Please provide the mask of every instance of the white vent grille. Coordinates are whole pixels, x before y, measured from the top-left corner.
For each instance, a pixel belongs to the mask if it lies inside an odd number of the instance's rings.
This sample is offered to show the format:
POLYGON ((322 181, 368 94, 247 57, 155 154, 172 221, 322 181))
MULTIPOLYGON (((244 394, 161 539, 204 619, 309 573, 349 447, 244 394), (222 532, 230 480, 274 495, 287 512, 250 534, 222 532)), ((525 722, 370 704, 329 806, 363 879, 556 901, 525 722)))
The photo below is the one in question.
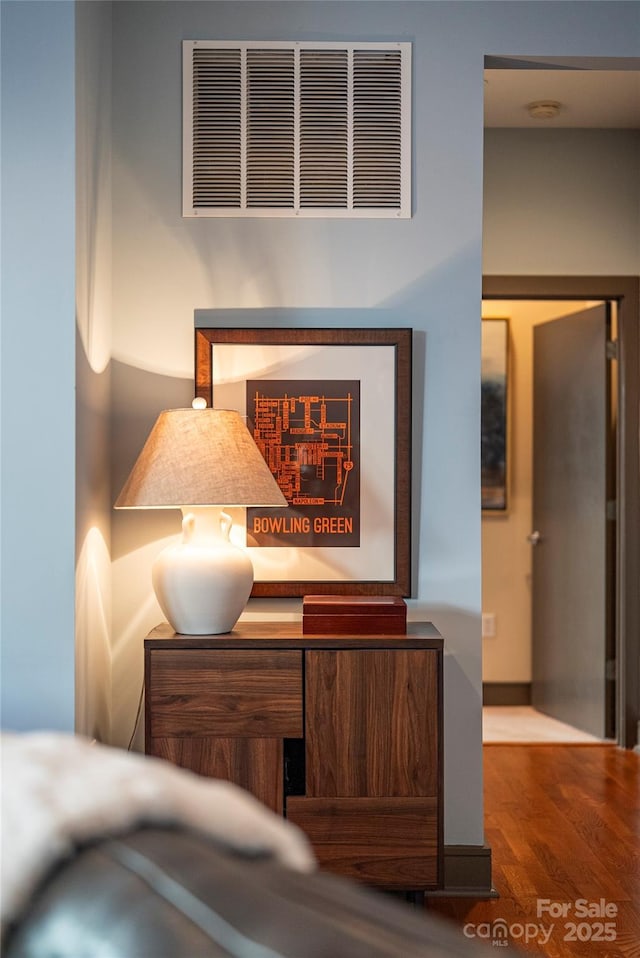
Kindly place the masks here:
POLYGON ((241 90, 242 68, 240 51, 236 49, 210 47, 198 50, 198 56, 194 58, 190 78, 193 100, 191 138, 193 155, 192 172, 192 191, 194 206, 234 209, 242 203, 242 97, 241 90))
POLYGON ((247 206, 251 208, 292 208, 294 201, 294 156, 295 110, 294 58, 292 50, 265 50, 249 49, 247 53, 247 113, 246 154, 247 206))
POLYGON ((300 58, 300 207, 304 209, 348 209, 349 145, 348 102, 349 94, 349 67, 347 51, 343 50, 301 50, 300 58))
POLYGON ((359 208, 374 207, 398 208, 401 202, 402 138, 402 68, 400 52, 355 50, 354 56, 354 205, 359 208))
POLYGON ((410 43, 366 44, 203 41, 184 41, 184 216, 410 216, 410 43))

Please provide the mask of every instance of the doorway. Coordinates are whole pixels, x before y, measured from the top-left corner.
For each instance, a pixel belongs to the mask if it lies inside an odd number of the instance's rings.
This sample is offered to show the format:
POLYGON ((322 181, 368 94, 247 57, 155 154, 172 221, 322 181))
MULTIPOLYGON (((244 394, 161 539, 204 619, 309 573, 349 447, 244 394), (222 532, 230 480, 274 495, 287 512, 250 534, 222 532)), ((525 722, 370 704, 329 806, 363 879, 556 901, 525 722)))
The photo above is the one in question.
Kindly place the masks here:
MULTIPOLYGON (((638 279, 632 278, 486 277, 483 286, 483 297, 495 301, 542 301, 559 300, 561 309, 555 315, 572 312, 572 305, 597 300, 611 301, 617 308, 619 346, 617 395, 618 403, 618 446, 616 454, 615 510, 617 519, 613 544, 618 574, 612 593, 612 605, 615 612, 614 646, 616 655, 617 701, 615 711, 616 737, 619 744, 630 747, 636 743, 638 715, 638 548, 639 544, 637 459, 638 445, 638 279)), ((513 544, 521 550, 521 530, 516 521, 508 532, 505 523, 502 533, 508 555, 513 544)), ((523 537, 535 530, 529 528, 523 537)), ((490 639, 485 639, 485 650, 490 639)))
MULTIPOLYGON (((500 690, 501 710, 485 712, 488 736, 497 734, 496 722, 508 721, 508 740, 593 741, 615 738, 614 677, 605 665, 615 660, 612 620, 615 554, 606 548, 610 524, 605 512, 615 468, 615 430, 604 427, 614 411, 609 380, 613 360, 606 358, 606 341, 612 337, 608 304, 577 301, 517 300, 484 300, 482 332, 498 318, 509 327, 508 400, 508 508, 483 510, 483 608, 492 625, 483 643, 487 703, 500 690)), ((494 419, 485 415, 483 394, 483 435, 494 419)))

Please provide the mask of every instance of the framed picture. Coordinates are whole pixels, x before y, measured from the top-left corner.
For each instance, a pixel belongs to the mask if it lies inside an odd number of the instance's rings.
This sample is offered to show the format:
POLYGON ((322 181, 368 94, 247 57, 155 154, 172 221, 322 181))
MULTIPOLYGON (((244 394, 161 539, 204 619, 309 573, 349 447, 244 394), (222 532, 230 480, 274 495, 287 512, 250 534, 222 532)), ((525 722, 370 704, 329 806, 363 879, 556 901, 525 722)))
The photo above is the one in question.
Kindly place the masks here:
POLYGON ((252 508, 232 510, 234 539, 249 549, 255 571, 254 596, 297 596, 317 593, 410 595, 411 362, 412 336, 411 329, 325 329, 197 328, 196 333, 196 394, 214 407, 240 411, 289 504, 283 509, 252 508))
POLYGON ((508 502, 508 363, 509 319, 482 319, 481 377, 481 497, 483 514, 506 513, 508 502))

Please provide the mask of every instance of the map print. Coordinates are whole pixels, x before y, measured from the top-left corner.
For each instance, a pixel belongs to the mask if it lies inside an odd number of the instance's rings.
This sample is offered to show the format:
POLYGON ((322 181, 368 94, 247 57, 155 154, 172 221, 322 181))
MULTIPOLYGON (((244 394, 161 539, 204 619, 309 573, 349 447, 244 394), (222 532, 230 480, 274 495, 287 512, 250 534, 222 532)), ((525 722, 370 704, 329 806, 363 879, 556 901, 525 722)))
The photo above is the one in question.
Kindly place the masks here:
POLYGON ((246 400, 248 426, 263 456, 289 504, 287 509, 265 509, 251 508, 247 510, 247 544, 254 546, 359 547, 360 541, 360 381, 331 380, 248 380, 246 400))

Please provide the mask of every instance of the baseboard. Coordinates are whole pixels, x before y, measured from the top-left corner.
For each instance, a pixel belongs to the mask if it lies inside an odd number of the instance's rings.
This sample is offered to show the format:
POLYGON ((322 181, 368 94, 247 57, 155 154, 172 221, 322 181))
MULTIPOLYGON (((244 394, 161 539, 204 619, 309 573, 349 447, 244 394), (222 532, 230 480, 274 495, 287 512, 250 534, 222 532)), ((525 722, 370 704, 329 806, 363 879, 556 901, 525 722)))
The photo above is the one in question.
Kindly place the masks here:
POLYGON ((500 897, 492 885, 491 870, 491 848, 485 845, 478 846, 464 845, 444 845, 444 888, 435 892, 427 891, 426 897, 459 897, 484 899, 500 897))
POLYGON ((492 683, 488 682, 483 684, 483 705, 492 706, 526 706, 531 705, 531 683, 527 682, 519 683, 492 683))

